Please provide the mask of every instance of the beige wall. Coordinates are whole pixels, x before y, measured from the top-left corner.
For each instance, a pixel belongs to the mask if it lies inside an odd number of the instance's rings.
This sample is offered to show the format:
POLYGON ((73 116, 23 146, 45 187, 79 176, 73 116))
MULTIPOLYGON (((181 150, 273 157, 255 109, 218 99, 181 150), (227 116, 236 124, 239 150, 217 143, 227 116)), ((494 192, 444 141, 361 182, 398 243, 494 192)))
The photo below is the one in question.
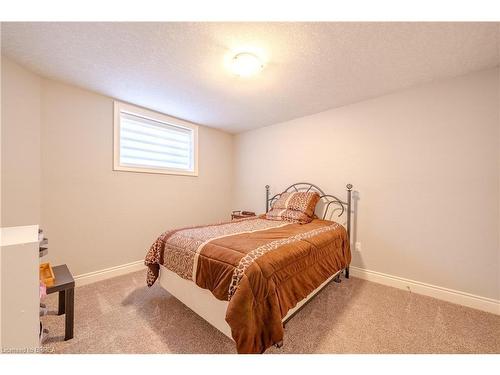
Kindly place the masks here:
POLYGON ((207 223, 228 219, 230 212, 232 169, 232 135, 204 127, 199 128, 199 177, 192 177, 112 171, 113 99, 49 80, 42 80, 42 226, 47 229, 50 242, 50 259, 55 263, 68 263, 75 274, 80 274, 143 259, 146 251, 157 236, 164 231, 175 227, 207 223))
POLYGON ((269 183, 275 193, 292 183, 303 180, 315 183, 331 194, 344 194, 346 182, 353 183, 358 194, 355 232, 356 240, 362 243, 362 251, 354 253, 353 265, 368 269, 496 299, 500 297, 498 282, 499 268, 499 171, 498 159, 499 139, 499 99, 498 70, 494 69, 431 84, 244 133, 235 137, 235 208, 264 211, 264 186, 269 183))
POLYGON ((38 224, 40 219, 40 78, 34 74, 7 59, 2 58, 1 78, 1 111, 1 139, 2 143, 1 154, 1 196, 2 200, 1 221, 3 226, 12 226, 38 224))
POLYGON ((362 252, 354 254, 353 265, 492 298, 499 298, 500 183, 499 152, 500 134, 498 104, 498 70, 486 71, 428 85, 234 136, 200 126, 200 177, 188 177, 112 171, 112 98, 36 76, 7 59, 2 60, 2 218, 5 225, 42 223, 50 239, 49 260, 53 263, 67 263, 76 275, 140 260, 155 237, 168 228, 212 222, 227 218, 232 207, 264 211, 264 184, 270 184, 275 192, 293 182, 307 180, 316 183, 332 193, 343 194, 346 182, 352 182, 358 192, 355 236, 362 244, 362 252))
POLYGON ((143 259, 146 250, 158 235, 169 228, 220 221, 229 217, 232 191, 232 135, 205 127, 199 128, 199 177, 120 172, 112 171, 113 99, 48 79, 40 78, 5 58, 2 71, 3 147, 2 183, 3 197, 2 215, 5 225, 40 223, 49 237, 50 247, 48 259, 52 264, 67 263, 74 274, 82 274, 143 259))

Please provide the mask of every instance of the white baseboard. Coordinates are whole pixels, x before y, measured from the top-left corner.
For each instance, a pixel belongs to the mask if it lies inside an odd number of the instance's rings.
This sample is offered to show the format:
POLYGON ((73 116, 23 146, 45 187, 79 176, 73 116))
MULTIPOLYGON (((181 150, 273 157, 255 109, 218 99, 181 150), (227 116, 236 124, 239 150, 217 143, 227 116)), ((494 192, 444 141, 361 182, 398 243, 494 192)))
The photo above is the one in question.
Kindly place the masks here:
POLYGON ((144 260, 137 261, 125 264, 96 271, 78 275, 74 277, 76 286, 81 286, 107 279, 122 275, 136 271, 145 270, 144 260))
POLYGON ((350 266, 350 272, 352 276, 389 286, 428 296, 449 302, 500 315, 500 300, 497 300, 459 291, 420 282, 369 270, 353 266, 350 266))

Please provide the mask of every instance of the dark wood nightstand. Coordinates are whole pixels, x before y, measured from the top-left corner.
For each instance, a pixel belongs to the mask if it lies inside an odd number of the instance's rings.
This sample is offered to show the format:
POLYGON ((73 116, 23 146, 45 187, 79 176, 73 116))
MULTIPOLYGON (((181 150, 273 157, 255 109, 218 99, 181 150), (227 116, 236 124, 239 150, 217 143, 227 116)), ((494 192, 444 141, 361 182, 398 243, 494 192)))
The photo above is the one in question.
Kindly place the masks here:
POLYGON ((253 212, 245 211, 232 211, 231 218, 231 220, 246 218, 254 216, 256 216, 257 215, 253 212))
POLYGON ((74 318, 74 293, 75 281, 66 264, 53 267, 54 276, 55 276, 54 284, 46 288, 48 294, 59 292, 58 301, 58 315, 65 314, 65 340, 69 340, 73 338, 74 318))

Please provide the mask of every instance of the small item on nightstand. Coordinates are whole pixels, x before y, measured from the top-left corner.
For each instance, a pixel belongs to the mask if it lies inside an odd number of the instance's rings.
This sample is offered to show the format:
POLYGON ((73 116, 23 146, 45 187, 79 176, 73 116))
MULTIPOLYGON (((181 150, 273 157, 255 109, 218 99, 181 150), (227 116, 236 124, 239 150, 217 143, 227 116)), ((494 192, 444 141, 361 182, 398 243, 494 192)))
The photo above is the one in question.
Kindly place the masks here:
POLYGON ((40 264, 39 269, 39 278, 41 282, 47 286, 51 286, 54 284, 55 278, 54 273, 51 266, 50 267, 50 263, 46 262, 48 263, 44 263, 40 264))
POLYGON ((237 210, 239 211, 232 211, 231 218, 232 220, 236 219, 240 219, 249 217, 256 216, 255 212, 245 211, 241 211, 237 210))

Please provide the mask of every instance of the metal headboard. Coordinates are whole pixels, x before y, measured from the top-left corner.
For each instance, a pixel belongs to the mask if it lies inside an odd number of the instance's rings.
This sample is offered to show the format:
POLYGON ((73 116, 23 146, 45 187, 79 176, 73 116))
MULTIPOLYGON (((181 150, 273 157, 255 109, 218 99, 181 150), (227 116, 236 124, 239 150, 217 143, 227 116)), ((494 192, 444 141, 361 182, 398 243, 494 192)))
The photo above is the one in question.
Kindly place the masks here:
POLYGON ((294 191, 310 192, 308 191, 316 192, 320 195, 320 199, 324 204, 324 211, 321 218, 325 219, 332 205, 337 209, 340 210, 339 217, 346 212, 347 216, 346 225, 348 236, 350 236, 351 222, 351 197, 353 185, 349 184, 346 185, 347 191, 347 202, 343 201, 335 196, 329 194, 325 194, 323 190, 317 186, 313 184, 305 182, 300 182, 291 185, 282 192, 270 197, 270 186, 266 184, 266 213, 268 212, 270 207, 283 193, 294 191))

